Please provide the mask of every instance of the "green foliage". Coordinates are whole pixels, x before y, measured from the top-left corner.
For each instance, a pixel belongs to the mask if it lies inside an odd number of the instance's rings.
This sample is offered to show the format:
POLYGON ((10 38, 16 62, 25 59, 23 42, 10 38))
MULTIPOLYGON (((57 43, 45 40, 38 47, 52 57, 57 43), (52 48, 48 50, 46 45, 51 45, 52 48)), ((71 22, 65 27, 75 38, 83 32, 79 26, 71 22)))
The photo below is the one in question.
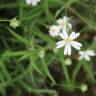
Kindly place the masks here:
POLYGON ((96 58, 92 58, 92 61, 88 62, 84 60, 78 62, 77 53, 73 50, 74 55, 70 56, 70 59, 72 59, 72 65, 68 66, 66 66, 65 62, 66 56, 63 55, 63 53, 62 49, 55 51, 54 50, 56 46, 56 40, 50 37, 48 33, 49 29, 49 26, 53 24, 58 17, 62 17, 66 15, 70 16, 76 22, 77 18, 81 23, 83 25, 79 25, 75 28, 81 33, 81 39, 79 39, 82 43, 85 49, 92 48, 90 49, 96 50, 96 41, 94 45, 90 39, 90 35, 91 33, 92 35, 96 34, 96 1, 94 0, 41 0, 41 1, 37 6, 33 7, 31 5, 27 5, 24 0, 7 0, 0 0, 0 91, 1 95, 0 96, 11 96, 6 93, 9 89, 13 90, 12 94, 14 94, 12 96, 25 96, 22 94, 26 93, 30 94, 33 93, 36 95, 47 94, 50 96, 57 96, 57 92, 55 87, 61 88, 61 89, 73 92, 77 89, 80 89, 80 85, 83 83, 88 82, 94 84, 96 83, 96 77, 95 79, 96 71, 94 69, 96 58), (20 21, 20 23, 19 27, 15 29, 10 26, 10 20, 15 17, 20 21), (84 73, 81 78, 82 78, 79 82, 77 79, 78 77, 81 73, 82 75, 81 69, 83 69, 84 73), (57 71, 58 71, 58 67, 62 68, 60 69, 61 73, 59 74, 55 73, 54 72, 55 67, 56 67, 57 71), (89 36, 89 38, 88 39, 84 38, 84 34, 88 36, 89 36), (59 80, 59 75, 62 74, 63 74, 61 80, 59 80), (83 26, 82 28, 78 30, 78 26, 83 26), (58 79, 58 81, 53 74, 57 75, 58 79), (59 66, 56 66, 52 66, 54 65, 58 65, 59 66), (40 52, 43 51, 43 53, 40 52), (4 13, 5 10, 5 15, 4 13), (48 84, 49 86, 46 85, 48 84))

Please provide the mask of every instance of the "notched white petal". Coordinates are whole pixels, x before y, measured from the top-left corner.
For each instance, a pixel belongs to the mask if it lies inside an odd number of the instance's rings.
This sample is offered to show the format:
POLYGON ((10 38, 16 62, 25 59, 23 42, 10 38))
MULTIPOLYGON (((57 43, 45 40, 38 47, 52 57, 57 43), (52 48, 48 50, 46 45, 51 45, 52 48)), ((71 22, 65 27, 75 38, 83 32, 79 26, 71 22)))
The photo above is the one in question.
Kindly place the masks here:
POLYGON ((64 46, 65 46, 65 41, 63 40, 56 43, 56 48, 60 48, 64 46))
POLYGON ((74 41, 71 41, 70 43, 75 49, 80 50, 82 46, 82 44, 78 42, 74 41))
POLYGON ((77 38, 77 37, 81 34, 79 33, 72 32, 69 37, 72 41, 73 40, 77 38))
POLYGON ((67 43, 64 49, 64 55, 71 55, 71 47, 69 43, 67 43))
POLYGON ((67 55, 68 51, 67 45, 66 47, 65 45, 64 51, 64 55, 67 55))
POLYGON ((60 33, 59 35, 62 39, 66 39, 68 36, 66 32, 64 33, 60 33))

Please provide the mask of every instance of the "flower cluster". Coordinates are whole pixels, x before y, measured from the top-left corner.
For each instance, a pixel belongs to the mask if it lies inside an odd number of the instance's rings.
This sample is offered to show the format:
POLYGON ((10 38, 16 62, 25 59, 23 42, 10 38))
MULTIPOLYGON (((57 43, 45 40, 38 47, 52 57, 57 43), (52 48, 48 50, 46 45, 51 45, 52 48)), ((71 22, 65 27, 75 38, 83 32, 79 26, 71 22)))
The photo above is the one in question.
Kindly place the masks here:
POLYGON ((49 34, 53 37, 59 36, 62 40, 56 43, 56 48, 60 48, 65 46, 64 51, 64 55, 71 55, 71 47, 72 45, 75 49, 80 50, 82 46, 82 44, 74 40, 81 34, 79 33, 75 33, 77 32, 72 31, 72 24, 68 22, 71 20, 67 17, 65 15, 62 20, 61 18, 57 20, 57 25, 53 25, 50 27, 49 34))
POLYGON ((32 6, 36 6, 40 1, 41 0, 27 0, 25 1, 27 5, 28 3, 28 5, 31 4, 32 6))
MULTIPOLYGON (((77 33, 72 30, 72 24, 70 22, 70 18, 69 18, 65 16, 64 17, 57 20, 56 22, 57 24, 56 25, 52 25, 50 28, 49 32, 50 36, 55 37, 59 36, 62 40, 60 40, 60 41, 56 43, 56 48, 59 48, 64 47, 64 55, 71 55, 71 46, 78 50, 80 50, 82 46, 82 44, 74 40, 78 37, 79 37, 80 33, 77 33)), ((90 56, 95 56, 95 54, 93 50, 89 50, 85 51, 79 51, 79 56, 80 54, 79 60, 84 59, 88 61, 90 61, 90 56)))
POLYGON ((69 30, 67 29, 72 29, 72 26, 69 22, 69 17, 68 19, 65 15, 62 20, 61 18, 56 21, 57 23, 57 25, 53 25, 50 27, 49 34, 53 37, 59 36, 59 33, 62 33, 63 31, 63 33, 67 31, 69 30))

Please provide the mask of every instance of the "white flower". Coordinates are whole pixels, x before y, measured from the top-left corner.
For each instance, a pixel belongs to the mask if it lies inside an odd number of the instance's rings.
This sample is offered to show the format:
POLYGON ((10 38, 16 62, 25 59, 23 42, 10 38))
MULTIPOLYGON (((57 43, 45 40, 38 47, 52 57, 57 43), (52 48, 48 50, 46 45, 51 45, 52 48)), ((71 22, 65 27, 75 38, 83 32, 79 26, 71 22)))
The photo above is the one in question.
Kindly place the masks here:
POLYGON ((95 52, 92 50, 88 50, 86 51, 80 51, 79 54, 80 55, 79 60, 84 59, 88 61, 90 61, 90 57, 93 56, 95 56, 95 52))
POLYGON ((50 28, 49 33, 52 37, 55 37, 59 35, 60 31, 60 27, 56 25, 52 25, 50 28))
POLYGON ((59 25, 63 31, 64 33, 64 29, 66 31, 68 31, 68 29, 72 29, 72 24, 70 24, 68 20, 69 20, 69 17, 68 19, 65 15, 62 20, 61 18, 57 20, 58 27, 59 25))
POLYGON ((60 33, 60 36, 63 40, 60 41, 55 44, 57 45, 56 48, 60 48, 64 46, 65 46, 64 51, 64 55, 71 55, 71 47, 72 45, 75 49, 80 50, 82 45, 81 43, 74 41, 74 39, 75 39, 81 34, 73 32, 68 36, 68 33, 66 32, 62 32, 64 33, 60 33))
POLYGON ((27 0, 25 1, 28 5, 31 4, 34 6, 35 6, 39 3, 37 2, 40 2, 40 0, 27 0))

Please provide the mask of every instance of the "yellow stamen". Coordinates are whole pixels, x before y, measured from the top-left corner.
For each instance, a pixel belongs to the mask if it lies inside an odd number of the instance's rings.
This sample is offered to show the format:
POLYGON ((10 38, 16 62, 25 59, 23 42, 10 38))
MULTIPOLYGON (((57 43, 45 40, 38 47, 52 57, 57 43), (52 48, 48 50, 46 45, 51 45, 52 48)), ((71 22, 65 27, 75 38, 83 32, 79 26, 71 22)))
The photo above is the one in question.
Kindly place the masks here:
POLYGON ((70 42, 71 41, 69 37, 68 39, 67 37, 66 42, 70 42))

